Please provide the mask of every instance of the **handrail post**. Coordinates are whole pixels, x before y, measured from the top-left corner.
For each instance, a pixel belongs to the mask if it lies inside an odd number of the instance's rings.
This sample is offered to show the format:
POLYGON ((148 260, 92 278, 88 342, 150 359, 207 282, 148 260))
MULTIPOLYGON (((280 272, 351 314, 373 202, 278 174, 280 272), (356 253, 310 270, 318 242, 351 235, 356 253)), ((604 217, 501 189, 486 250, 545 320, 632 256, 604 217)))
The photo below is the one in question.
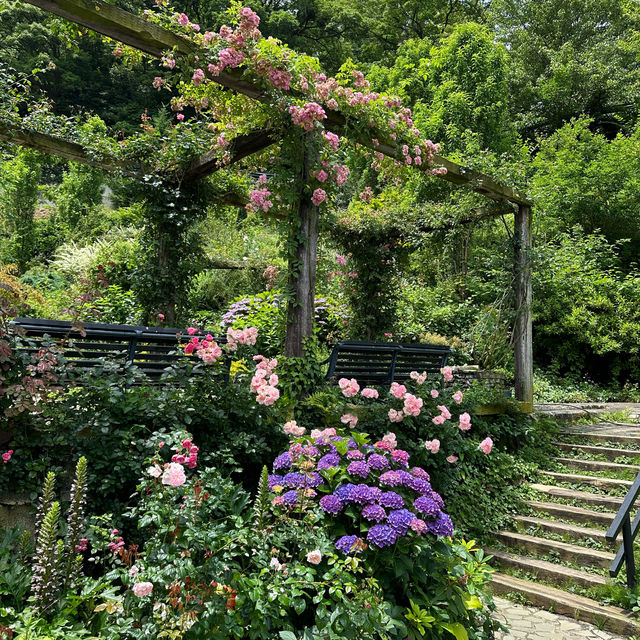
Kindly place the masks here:
POLYGON ((633 538, 629 513, 627 513, 623 523, 622 531, 623 535, 623 541, 627 581, 627 585, 631 590, 636 586, 635 569, 635 563, 633 545, 633 538))

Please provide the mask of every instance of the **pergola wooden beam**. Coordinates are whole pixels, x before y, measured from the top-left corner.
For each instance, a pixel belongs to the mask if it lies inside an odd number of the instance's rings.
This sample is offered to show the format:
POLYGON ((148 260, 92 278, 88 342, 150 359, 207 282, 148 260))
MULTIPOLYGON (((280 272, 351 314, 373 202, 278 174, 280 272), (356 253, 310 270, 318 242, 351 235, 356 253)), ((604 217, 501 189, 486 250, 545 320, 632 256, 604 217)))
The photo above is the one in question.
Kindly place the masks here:
MULTIPOLYGON (((199 48, 191 41, 102 0, 23 0, 31 4, 156 57, 173 48, 183 55, 194 55, 199 48)), ((496 200, 507 200, 520 205, 530 206, 531 202, 527 198, 510 187, 502 185, 486 175, 464 167, 441 156, 436 156, 435 163, 446 168, 447 172, 442 178, 453 183, 466 186, 479 193, 496 200)), ((227 88, 260 101, 269 99, 264 90, 241 78, 239 73, 226 70, 216 76, 208 75, 211 80, 227 88)), ((382 140, 384 136, 372 128, 369 136, 358 139, 360 144, 398 160, 404 161, 400 147, 390 140, 374 146, 372 139, 376 138, 382 140)), ((347 122, 341 111, 327 109, 326 128, 339 134, 344 132, 347 122)))

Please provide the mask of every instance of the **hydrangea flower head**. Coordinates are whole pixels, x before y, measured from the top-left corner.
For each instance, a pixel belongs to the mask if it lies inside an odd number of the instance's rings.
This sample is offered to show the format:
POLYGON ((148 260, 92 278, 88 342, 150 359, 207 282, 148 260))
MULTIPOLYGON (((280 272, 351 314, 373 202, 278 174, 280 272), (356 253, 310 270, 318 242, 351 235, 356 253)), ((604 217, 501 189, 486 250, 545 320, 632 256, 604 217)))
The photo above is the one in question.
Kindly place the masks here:
POLYGON ((350 463, 347 469, 349 475, 354 476, 358 476, 362 478, 366 478, 370 473, 370 469, 369 465, 365 461, 357 460, 350 463))
POLYGON ((446 537, 450 537, 453 532, 453 524, 450 518, 446 513, 440 512, 435 520, 429 521, 427 523, 427 527, 431 533, 437 536, 446 537))
POLYGON ((320 458, 317 465, 317 469, 320 470, 326 469, 338 466, 340 463, 340 457, 338 454, 330 453, 320 458))
POLYGON ((277 471, 291 468, 292 462, 291 456, 289 452, 285 452, 276 458, 273 463, 273 470, 277 471))
POLYGON ((374 546, 381 548, 393 545, 397 539, 397 533, 391 525, 381 524, 377 524, 372 526, 367 535, 367 540, 374 546))
POLYGON ((389 525, 393 527, 400 536, 406 535, 411 522, 415 519, 415 515, 407 509, 401 509, 397 510, 390 511, 387 521, 389 525))
POLYGON ((375 499, 373 495, 369 486, 365 484, 357 484, 351 491, 349 497, 349 502, 365 505, 373 503, 375 499))
POLYGON ((330 494, 322 497, 319 502, 320 507, 324 512, 334 514, 338 514, 344 507, 343 503, 336 495, 330 494))
POLYGON ((424 515, 432 517, 436 517, 441 511, 439 507, 435 501, 431 496, 421 496, 414 501, 414 508, 419 512, 424 515))
POLYGON ((390 464, 386 456, 374 453, 369 456, 367 462, 372 469, 377 471, 381 471, 389 468, 390 464))
POLYGON ((379 523, 385 520, 387 516, 385 509, 379 505, 375 504, 369 504, 362 509, 362 515, 366 520, 375 522, 379 523))
POLYGON ((353 535, 345 535, 340 538, 336 543, 335 547, 345 555, 348 555, 352 553, 357 553, 363 550, 362 539, 357 536, 353 535))
POLYGON ((387 471, 381 475, 379 479, 382 484, 390 486, 400 486, 402 483, 402 477, 398 471, 387 471))

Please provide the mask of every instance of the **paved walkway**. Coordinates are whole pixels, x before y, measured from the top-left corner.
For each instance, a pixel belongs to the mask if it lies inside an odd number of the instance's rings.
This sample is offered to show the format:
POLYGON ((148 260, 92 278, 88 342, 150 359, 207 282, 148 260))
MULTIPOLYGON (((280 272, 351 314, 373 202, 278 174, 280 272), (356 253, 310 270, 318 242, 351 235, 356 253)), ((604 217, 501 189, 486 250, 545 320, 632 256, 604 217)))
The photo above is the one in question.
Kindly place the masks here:
POLYGON ((503 598, 493 597, 497 607, 495 618, 509 627, 509 633, 497 633, 495 639, 500 640, 622 640, 621 636, 614 635, 585 622, 577 621, 568 617, 551 613, 547 611, 514 603, 503 598))

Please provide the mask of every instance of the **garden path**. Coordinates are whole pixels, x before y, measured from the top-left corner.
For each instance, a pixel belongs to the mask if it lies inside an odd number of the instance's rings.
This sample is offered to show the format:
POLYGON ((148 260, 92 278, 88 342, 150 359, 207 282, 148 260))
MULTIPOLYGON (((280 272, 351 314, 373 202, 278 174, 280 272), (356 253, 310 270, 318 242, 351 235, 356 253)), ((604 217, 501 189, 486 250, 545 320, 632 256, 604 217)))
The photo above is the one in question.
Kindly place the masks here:
POLYGON ((510 627, 509 633, 496 633, 496 640, 621 640, 623 636, 618 636, 602 630, 591 624, 536 608, 514 603, 508 600, 496 597, 494 599, 497 606, 497 610, 493 617, 510 627))

